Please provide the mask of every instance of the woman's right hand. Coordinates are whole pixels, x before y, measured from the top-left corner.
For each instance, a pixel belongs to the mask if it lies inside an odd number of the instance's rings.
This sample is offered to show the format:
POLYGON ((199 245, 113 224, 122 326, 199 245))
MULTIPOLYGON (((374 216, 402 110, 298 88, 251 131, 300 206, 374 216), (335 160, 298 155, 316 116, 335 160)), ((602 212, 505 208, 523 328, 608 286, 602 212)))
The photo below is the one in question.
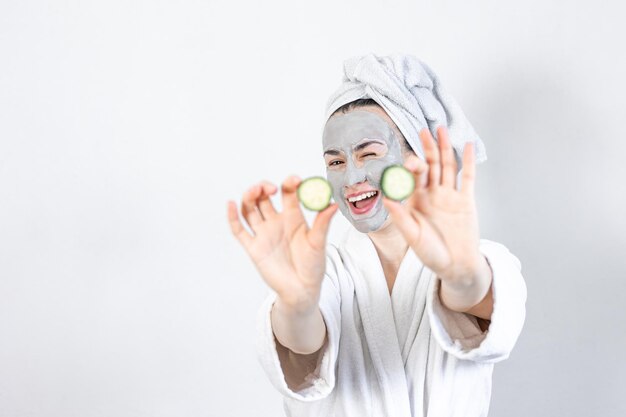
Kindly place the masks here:
POLYGON ((291 176, 284 181, 281 189, 282 193, 283 211, 277 213, 269 197, 277 192, 277 187, 269 182, 264 181, 250 188, 243 194, 241 211, 244 218, 254 233, 252 234, 245 229, 240 220, 235 202, 228 200, 228 217, 232 233, 245 249, 266 283, 275 291, 282 302, 299 311, 309 311, 318 305, 321 286, 325 270, 325 258, 326 238, 331 218, 337 210, 338 205, 334 203, 322 211, 318 213, 310 229, 303 215, 297 195, 297 189, 302 180, 296 176, 291 176))

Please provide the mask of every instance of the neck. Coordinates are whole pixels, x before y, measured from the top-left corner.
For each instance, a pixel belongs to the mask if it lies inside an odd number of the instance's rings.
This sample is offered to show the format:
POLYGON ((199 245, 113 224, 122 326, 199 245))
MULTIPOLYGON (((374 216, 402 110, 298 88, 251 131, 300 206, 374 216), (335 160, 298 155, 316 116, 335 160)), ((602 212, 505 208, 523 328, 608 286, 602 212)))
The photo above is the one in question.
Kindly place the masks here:
POLYGON ((409 247, 408 244, 395 224, 388 218, 380 229, 376 231, 367 233, 370 239, 374 245, 382 263, 390 265, 398 266, 404 257, 409 247))

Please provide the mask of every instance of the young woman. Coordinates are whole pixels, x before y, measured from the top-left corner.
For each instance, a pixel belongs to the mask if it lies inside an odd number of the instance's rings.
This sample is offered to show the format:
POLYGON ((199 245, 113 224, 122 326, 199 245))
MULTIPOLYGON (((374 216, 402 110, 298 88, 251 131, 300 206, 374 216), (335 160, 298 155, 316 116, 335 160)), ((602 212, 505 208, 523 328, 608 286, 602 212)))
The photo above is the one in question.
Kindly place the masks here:
POLYGON ((228 202, 228 216, 232 232, 242 244, 261 275, 272 290, 259 311, 258 344, 259 359, 270 381, 283 396, 287 416, 486 416, 489 407, 493 364, 508 357, 524 325, 526 290, 518 259, 502 245, 480 238, 474 193, 475 151, 473 142, 465 145, 460 160, 444 126, 436 128, 437 142, 427 127, 419 131, 421 159, 379 100, 365 97, 332 108, 323 133, 324 159, 335 202, 317 215, 310 229, 305 221, 295 192, 302 179, 291 175, 281 185, 283 212, 276 211, 270 199, 279 189, 265 180, 243 193, 241 212, 253 233, 248 233, 241 222, 234 202, 228 202), (399 162, 413 173, 417 185, 411 196, 401 203, 384 198, 379 185, 383 168, 399 162), (325 243, 329 224, 338 208, 354 226, 337 246, 325 243), (459 161, 462 165, 460 188, 456 183, 459 161))

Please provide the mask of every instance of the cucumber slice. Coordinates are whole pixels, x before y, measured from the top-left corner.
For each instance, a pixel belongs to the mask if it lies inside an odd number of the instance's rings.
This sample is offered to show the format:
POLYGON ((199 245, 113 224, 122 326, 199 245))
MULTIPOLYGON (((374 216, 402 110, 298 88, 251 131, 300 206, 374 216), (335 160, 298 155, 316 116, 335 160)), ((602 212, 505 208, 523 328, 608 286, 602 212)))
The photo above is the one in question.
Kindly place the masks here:
POLYGON ((388 198, 398 201, 402 200, 411 195, 415 187, 415 182, 413 174, 402 165, 392 165, 385 168, 382 174, 381 181, 381 188, 384 195, 388 198))
POLYGON ((322 211, 330 205, 332 194, 332 189, 330 183, 323 177, 315 176, 317 177, 310 177, 301 182, 297 190, 297 196, 305 208, 314 211, 322 211))

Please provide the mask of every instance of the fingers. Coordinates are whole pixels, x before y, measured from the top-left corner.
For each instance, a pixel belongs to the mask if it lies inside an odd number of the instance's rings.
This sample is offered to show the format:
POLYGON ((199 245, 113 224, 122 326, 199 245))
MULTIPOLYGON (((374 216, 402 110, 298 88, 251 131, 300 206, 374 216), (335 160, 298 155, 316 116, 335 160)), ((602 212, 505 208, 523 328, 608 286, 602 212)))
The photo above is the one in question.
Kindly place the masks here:
POLYGON ((268 219, 276 215, 277 213, 269 197, 277 192, 277 187, 273 184, 268 181, 262 181, 260 185, 263 187, 263 191, 260 197, 259 202, 259 209, 264 219, 268 219))
POLYGON ((412 156, 407 157, 404 163, 404 167, 412 173, 415 183, 415 188, 406 201, 406 205, 409 207, 420 208, 424 194, 423 192, 428 182, 428 164, 422 159, 416 156, 410 155, 412 156))
POLYGON ((338 209, 338 203, 331 203, 328 207, 317 214, 312 225, 311 229, 308 234, 310 244, 315 248, 320 249, 325 246, 326 238, 331 219, 338 209))
POLYGON ((305 219, 301 209, 297 194, 297 190, 302 180, 298 176, 292 175, 283 182, 281 186, 281 190, 283 206, 283 214, 285 221, 285 234, 291 239, 300 227, 307 227, 305 219))
POLYGON ((292 175, 285 180, 282 184, 281 188, 283 207, 284 210, 292 209, 300 209, 299 205, 299 201, 297 195, 297 189, 301 182, 301 180, 298 176, 292 175))
MULTIPOLYGON (((256 234, 260 225, 266 220, 279 215, 269 197, 277 192, 277 187, 268 181, 262 181, 246 191, 243 196, 241 209, 242 215, 252 230, 256 234)), ((302 212, 297 194, 298 187, 302 181, 298 176, 293 175, 287 178, 281 185, 285 233, 290 238, 302 227, 308 232, 306 221, 302 212)), ((312 243, 320 247, 324 246, 330 220, 339 206, 334 203, 316 215, 310 237, 312 243)), ((247 231, 239 219, 235 203, 228 201, 228 217, 232 233, 246 246, 250 244, 254 236, 247 231)))
POLYGON ((242 200, 242 204, 241 211, 243 216, 252 229, 252 230, 256 232, 256 228, 265 220, 277 214, 269 197, 277 191, 276 187, 271 183, 267 181, 261 181, 260 183, 253 186, 244 193, 242 200))
POLYGON ((407 157, 404 163, 404 167, 410 171, 413 175, 415 180, 416 188, 421 188, 427 185, 428 177, 428 164, 422 159, 416 156, 412 155, 407 157))
POLYGON ((258 185, 253 186, 245 192, 242 198, 242 205, 241 210, 244 218, 253 230, 260 224, 263 220, 260 213, 257 208, 257 199, 260 197, 263 190, 261 185, 257 184, 258 185))
POLYGON ((464 147, 463 156, 461 192, 470 195, 474 195, 475 181, 475 160, 474 143, 470 142, 467 142, 464 147))
POLYGON ((229 223, 231 231, 233 234, 244 247, 244 248, 248 248, 251 243, 253 238, 249 232, 244 228, 239 218, 239 216, 235 202, 229 200, 227 203, 227 210, 229 223))
POLYGON ((439 152, 437 145, 428 128, 424 128, 419 133, 426 160, 429 166, 429 173, 428 177, 429 181, 429 186, 436 186, 440 184, 440 170, 441 172, 439 152))
POLYGON ((453 149, 450 142, 447 129, 442 126, 438 128, 437 132, 439 140, 439 146, 440 150, 442 167, 441 178, 441 184, 443 187, 455 189, 456 181, 457 165, 453 149))

